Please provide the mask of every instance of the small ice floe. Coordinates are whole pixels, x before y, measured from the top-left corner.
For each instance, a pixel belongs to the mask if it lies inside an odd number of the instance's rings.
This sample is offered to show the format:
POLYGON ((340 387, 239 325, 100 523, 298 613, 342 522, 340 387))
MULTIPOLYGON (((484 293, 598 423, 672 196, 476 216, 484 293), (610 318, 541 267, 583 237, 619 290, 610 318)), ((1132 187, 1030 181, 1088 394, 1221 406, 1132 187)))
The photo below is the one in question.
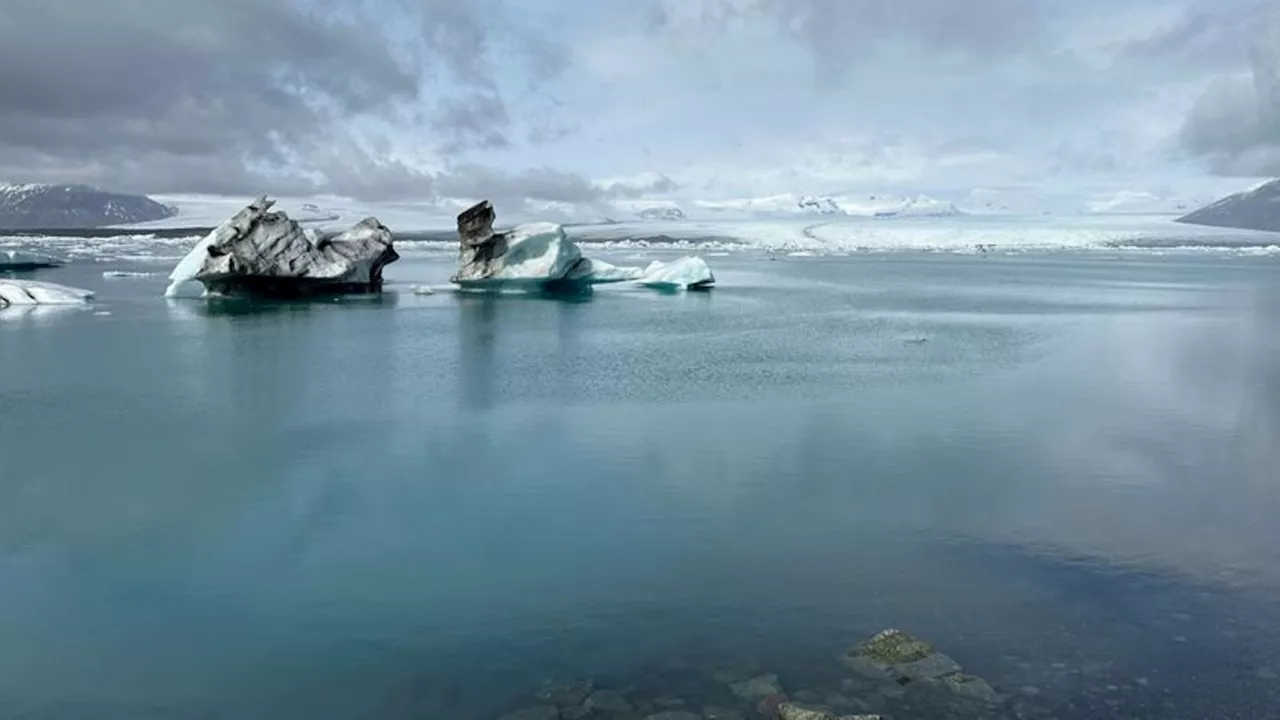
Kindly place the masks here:
POLYGON ((78 305, 87 303, 95 294, 90 291, 44 282, 0 278, 0 307, 44 305, 78 305))
POLYGON ((101 276, 105 279, 140 279, 152 277, 156 275, 156 273, 121 271, 104 271, 101 276))
POLYGON ((430 296, 436 294, 436 290, 428 285, 418 285, 411 288, 412 295, 421 296, 430 296))

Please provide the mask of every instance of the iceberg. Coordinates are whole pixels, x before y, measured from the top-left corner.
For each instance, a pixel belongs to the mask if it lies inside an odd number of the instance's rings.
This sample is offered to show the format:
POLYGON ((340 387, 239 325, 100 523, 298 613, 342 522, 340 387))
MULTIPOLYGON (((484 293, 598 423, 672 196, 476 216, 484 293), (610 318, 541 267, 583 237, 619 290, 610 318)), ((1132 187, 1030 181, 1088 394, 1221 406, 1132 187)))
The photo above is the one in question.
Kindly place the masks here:
POLYGON ((0 250, 0 271, 26 271, 62 267, 62 261, 52 257, 35 253, 13 250, 0 250))
POLYGON ((716 283, 714 276, 708 265, 702 258, 690 256, 667 263, 654 261, 635 279, 636 283, 650 288, 674 290, 686 289, 691 290, 706 290, 716 283))
POLYGON ((391 231, 374 218, 367 218, 345 232, 329 235, 303 227, 280 211, 271 212, 274 202, 263 196, 220 225, 200 242, 172 271, 165 297, 180 297, 198 292, 202 285, 204 294, 292 297, 332 294, 381 292, 383 267, 398 260, 391 231))
POLYGON ((523 225, 502 234, 492 229, 497 216, 490 201, 484 201, 458 215, 458 231, 460 239, 460 267, 451 281, 467 290, 488 290, 577 291, 599 284, 633 282, 647 287, 705 289, 714 284, 714 278, 704 259, 688 256, 668 264, 655 262, 645 269, 615 266, 609 263, 584 257, 578 245, 568 238, 562 226, 550 223, 538 223, 523 225))
POLYGON ((0 309, 16 306, 57 305, 78 305, 87 303, 95 295, 91 291, 44 282, 0 278, 0 309))

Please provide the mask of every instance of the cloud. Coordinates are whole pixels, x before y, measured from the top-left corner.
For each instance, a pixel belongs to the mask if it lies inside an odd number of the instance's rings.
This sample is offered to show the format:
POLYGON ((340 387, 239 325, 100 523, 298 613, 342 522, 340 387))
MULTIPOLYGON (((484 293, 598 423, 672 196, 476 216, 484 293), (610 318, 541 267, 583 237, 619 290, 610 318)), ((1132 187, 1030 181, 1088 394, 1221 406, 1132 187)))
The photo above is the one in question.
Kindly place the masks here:
POLYGON ((493 33, 515 31, 499 22, 491 25, 482 10, 504 19, 497 0, 370 0, 360 5, 326 0, 169 0, 163 3, 134 0, 8 0, 0 5, 0 93, 6 108, 0 115, 0 170, 11 179, 64 181, 71 178, 119 189, 153 192, 339 191, 367 197, 402 183, 421 191, 430 175, 403 158, 369 151, 391 122, 448 152, 504 147, 509 116, 490 59, 499 53, 523 52, 530 65, 555 67, 555 52, 538 43, 498 42, 493 33))
POLYGON ((1077 0, 642 0, 584 5, 501 0, 4 0, 0 7, 0 180, 91 183, 115 189, 163 193, 343 195, 363 200, 439 201, 487 196, 504 203, 563 203, 604 210, 611 203, 651 198, 761 196, 782 193, 913 192, 1069 182, 1087 176, 1245 174, 1277 170, 1276 32, 1250 64, 1247 47, 1272 0, 1077 0))
POLYGON ((651 194, 672 193, 678 186, 671 178, 662 175, 652 178, 604 183, 596 183, 580 174, 547 167, 540 167, 514 172, 505 172, 499 169, 476 165, 467 165, 454 168, 436 177, 436 188, 443 197, 474 199, 489 199, 501 206, 518 205, 528 200, 539 202, 573 205, 602 205, 612 200, 640 198, 651 194))
POLYGON ((1211 82, 1193 106, 1181 130, 1181 139, 1187 151, 1206 160, 1211 170, 1221 175, 1254 177, 1280 175, 1280 9, 1273 6, 1265 14, 1255 8, 1255 39, 1249 57, 1248 71, 1218 77, 1211 82))

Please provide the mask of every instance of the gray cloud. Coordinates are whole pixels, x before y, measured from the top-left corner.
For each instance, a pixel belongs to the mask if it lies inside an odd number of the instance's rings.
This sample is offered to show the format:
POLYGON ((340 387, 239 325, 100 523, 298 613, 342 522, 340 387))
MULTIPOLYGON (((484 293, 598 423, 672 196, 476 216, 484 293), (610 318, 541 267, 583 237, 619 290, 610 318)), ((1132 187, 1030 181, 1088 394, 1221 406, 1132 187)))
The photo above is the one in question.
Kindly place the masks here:
POLYGON ((476 165, 466 165, 457 167, 436 177, 436 188, 442 196, 464 198, 488 198, 500 205, 509 205, 527 200, 580 205, 599 205, 610 200, 639 198, 649 194, 671 192, 677 188, 676 183, 666 176, 660 176, 650 183, 630 183, 618 182, 601 185, 594 183, 580 174, 544 167, 509 173, 494 168, 476 165))
POLYGON ((1206 160, 1214 173, 1232 176, 1280 176, 1280 9, 1272 6, 1268 12, 1257 14, 1255 43, 1249 55, 1250 73, 1246 75, 1225 75, 1214 80, 1195 104, 1181 130, 1181 140, 1188 151, 1206 160))
POLYGON ((1237 69, 1246 60, 1249 39, 1255 36, 1258 27, 1266 21, 1266 4, 1262 2, 1248 2, 1213 0, 1201 0, 1185 9, 1178 20, 1169 27, 1162 29, 1151 36, 1130 44, 1121 54, 1128 60, 1143 60, 1156 63, 1167 72, 1172 70, 1182 74, 1197 74, 1237 69))
POLYGON ((447 154, 455 154, 469 148, 498 149, 510 147, 511 143, 505 130, 510 124, 508 110, 502 98, 494 92, 477 92, 442 102, 435 114, 435 127, 442 130, 438 149, 447 154))
POLYGON ((502 19, 501 0, 370 0, 362 4, 317 0, 309 4, 270 0, 8 0, 0 4, 0 150, 0 180, 80 181, 123 190, 147 192, 341 192, 359 197, 416 195, 432 187, 432 180, 389 153, 346 140, 350 121, 364 116, 410 123, 425 145, 454 151, 505 146, 509 116, 488 60, 494 52, 524 52, 549 73, 559 60, 546 44, 494 41, 504 19, 491 22, 481 11, 502 19), (421 96, 423 87, 434 87, 428 99, 421 96))
POLYGON ((765 0, 764 7, 774 14, 813 50, 824 72, 839 74, 887 45, 904 45, 928 49, 927 55, 941 65, 951 65, 957 61, 1001 57, 1032 45, 1043 32, 1042 18, 1030 0, 869 0, 765 0))
MULTIPOLYGON (((766 20, 801 42, 815 55, 820 72, 836 76, 886 48, 924 50, 917 57, 933 58, 938 64, 952 66, 958 61, 1000 57, 1034 45, 1045 33, 1042 15, 1031 0, 871 0, 704 0, 692 24, 698 33, 717 32, 733 26, 738 21, 766 20)), ((665 33, 687 18, 677 19, 663 0, 658 0, 646 10, 645 24, 650 33, 665 33)))

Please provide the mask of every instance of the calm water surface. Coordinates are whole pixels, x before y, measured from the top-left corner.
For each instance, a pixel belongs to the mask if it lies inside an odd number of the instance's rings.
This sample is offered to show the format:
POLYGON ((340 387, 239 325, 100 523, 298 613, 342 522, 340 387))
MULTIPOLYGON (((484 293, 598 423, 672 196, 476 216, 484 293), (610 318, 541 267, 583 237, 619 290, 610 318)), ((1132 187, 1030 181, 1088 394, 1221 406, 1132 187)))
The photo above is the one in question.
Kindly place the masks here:
MULTIPOLYGON (((627 687, 691 676, 707 665, 750 660, 779 674, 790 690, 817 684, 843 647, 892 625, 926 638, 1026 707, 1056 717, 1262 718, 1280 716, 1280 269, 1275 258, 1092 253, 981 257, 902 253, 835 258, 712 257, 722 287, 712 293, 670 296, 613 288, 579 300, 439 294, 299 305, 165 303, 162 278, 103 280, 103 269, 156 269, 83 263, 39 276, 100 291, 92 310, 0 315, 0 718, 488 718, 522 705, 544 678, 593 677, 627 687)), ((398 288, 448 278, 451 259, 411 254, 389 273, 398 288)))

